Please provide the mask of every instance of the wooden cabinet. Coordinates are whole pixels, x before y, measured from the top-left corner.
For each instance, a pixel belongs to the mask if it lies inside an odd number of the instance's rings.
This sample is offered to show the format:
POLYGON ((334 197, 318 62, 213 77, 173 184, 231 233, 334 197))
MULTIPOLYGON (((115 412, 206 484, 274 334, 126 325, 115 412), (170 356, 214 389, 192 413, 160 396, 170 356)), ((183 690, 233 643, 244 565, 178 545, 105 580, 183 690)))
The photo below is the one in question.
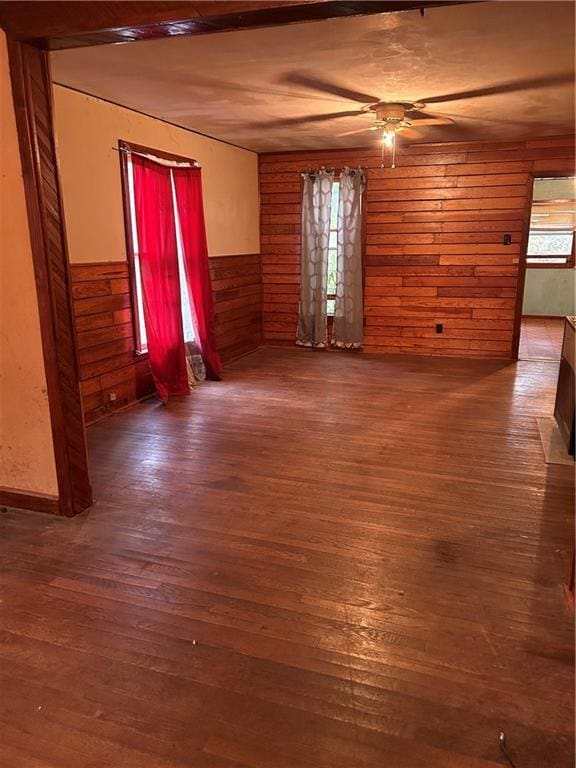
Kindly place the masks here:
POLYGON ((575 328, 576 318, 572 316, 565 319, 565 324, 563 342, 554 413, 559 429, 571 455, 575 453, 575 373, 576 337, 575 328))

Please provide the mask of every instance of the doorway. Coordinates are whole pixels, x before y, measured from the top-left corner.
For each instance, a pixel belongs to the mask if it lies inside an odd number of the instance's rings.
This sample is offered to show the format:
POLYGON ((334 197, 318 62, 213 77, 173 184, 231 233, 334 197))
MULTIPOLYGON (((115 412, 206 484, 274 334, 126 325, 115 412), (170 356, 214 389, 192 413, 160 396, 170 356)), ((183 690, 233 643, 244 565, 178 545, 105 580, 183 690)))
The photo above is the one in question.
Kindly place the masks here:
POLYGON ((520 339, 518 356, 520 360, 560 361, 564 316, 575 314, 574 258, 575 250, 576 204, 576 176, 540 176, 534 178, 530 220, 526 252, 526 270, 521 312, 520 339))

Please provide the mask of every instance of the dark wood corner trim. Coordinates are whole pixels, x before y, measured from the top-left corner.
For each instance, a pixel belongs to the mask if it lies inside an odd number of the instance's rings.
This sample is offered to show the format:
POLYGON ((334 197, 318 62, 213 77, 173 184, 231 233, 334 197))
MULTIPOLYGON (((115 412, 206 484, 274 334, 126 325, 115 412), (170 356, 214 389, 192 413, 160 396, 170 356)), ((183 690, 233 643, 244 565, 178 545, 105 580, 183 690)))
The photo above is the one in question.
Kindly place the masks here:
POLYGON ((36 494, 24 491, 18 491, 0 487, 0 506, 34 511, 58 515, 60 511, 59 499, 55 496, 36 494))
POLYGON ((533 183, 534 175, 532 175, 530 186, 526 199, 524 211, 524 225, 521 237, 521 247, 519 255, 515 310, 511 350, 510 356, 512 360, 518 360, 520 340, 522 316, 527 265, 527 251, 529 235, 532 203, 533 199, 533 183))
POLYGON ((11 77, 37 292, 45 369, 54 447, 59 497, 58 513, 71 517, 92 504, 92 494, 89 478, 84 424, 81 403, 75 331, 65 231, 52 122, 51 82, 46 52, 8 38, 8 48, 11 77))

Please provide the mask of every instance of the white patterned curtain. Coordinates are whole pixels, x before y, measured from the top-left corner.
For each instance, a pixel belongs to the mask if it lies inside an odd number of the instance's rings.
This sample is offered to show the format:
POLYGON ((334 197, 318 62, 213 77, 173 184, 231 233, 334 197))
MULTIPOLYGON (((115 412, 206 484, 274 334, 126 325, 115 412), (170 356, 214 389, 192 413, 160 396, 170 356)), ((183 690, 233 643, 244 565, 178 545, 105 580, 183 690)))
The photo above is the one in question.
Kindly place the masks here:
POLYGON ((344 348, 360 348, 363 344, 363 276, 362 253, 362 196, 366 183, 365 176, 361 169, 344 168, 340 177, 340 186, 338 220, 338 241, 336 291, 332 345, 344 348))
POLYGON ((327 288, 328 256, 332 189, 334 177, 334 172, 322 169, 318 172, 304 174, 301 226, 301 279, 299 316, 296 343, 303 346, 314 347, 325 347, 327 343, 327 288))

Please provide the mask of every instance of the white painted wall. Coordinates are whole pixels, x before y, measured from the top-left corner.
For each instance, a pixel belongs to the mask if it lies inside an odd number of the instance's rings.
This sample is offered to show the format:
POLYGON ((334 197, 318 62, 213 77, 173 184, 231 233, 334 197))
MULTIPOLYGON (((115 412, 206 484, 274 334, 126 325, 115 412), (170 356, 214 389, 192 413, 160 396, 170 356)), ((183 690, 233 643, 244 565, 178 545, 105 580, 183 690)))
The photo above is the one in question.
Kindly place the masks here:
POLYGON ((575 300, 576 288, 576 270, 563 268, 559 269, 540 268, 538 269, 527 269, 524 294, 523 315, 542 315, 559 316, 576 314, 576 304, 575 300))

